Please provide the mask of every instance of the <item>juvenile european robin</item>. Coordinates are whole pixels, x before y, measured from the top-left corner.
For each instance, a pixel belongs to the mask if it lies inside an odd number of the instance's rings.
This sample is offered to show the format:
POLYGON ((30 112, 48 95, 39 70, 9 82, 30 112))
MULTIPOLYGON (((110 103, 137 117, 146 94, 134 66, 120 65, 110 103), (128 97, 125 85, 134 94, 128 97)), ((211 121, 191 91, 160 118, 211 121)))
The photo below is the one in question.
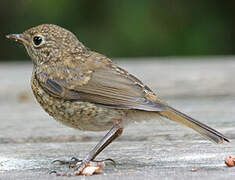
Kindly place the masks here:
POLYGON ((137 78, 115 64, 108 58, 103 55, 88 49, 78 40, 74 34, 67 30, 56 25, 47 24, 43 24, 25 31, 23 34, 11 34, 6 37, 16 40, 24 45, 33 62, 33 69, 31 85, 34 94, 37 100, 45 111, 57 120, 68 126, 82 130, 93 131, 101 131, 110 130, 88 154, 81 163, 77 163, 72 172, 57 172, 57 175, 79 175, 84 168, 107 146, 114 140, 122 134, 123 129, 129 122, 145 120, 156 118, 162 116, 191 128, 196 131, 209 140, 216 143, 221 143, 224 141, 229 141, 224 135, 204 124, 173 108, 158 98, 150 88, 145 85, 137 78))

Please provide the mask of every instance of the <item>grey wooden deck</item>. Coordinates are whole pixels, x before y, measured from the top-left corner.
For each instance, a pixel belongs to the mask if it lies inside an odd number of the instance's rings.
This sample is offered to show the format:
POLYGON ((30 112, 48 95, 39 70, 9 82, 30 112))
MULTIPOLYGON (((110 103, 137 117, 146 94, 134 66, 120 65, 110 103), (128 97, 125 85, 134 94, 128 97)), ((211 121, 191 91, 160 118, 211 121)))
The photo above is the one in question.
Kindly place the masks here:
MULTIPOLYGON (((210 143, 194 132, 189 129, 164 119, 133 124, 124 130, 124 135, 107 148, 97 159, 112 158, 118 163, 117 168, 109 165, 103 169, 103 174, 87 177, 72 177, 68 179, 123 179, 127 180, 150 179, 235 179, 235 168, 225 167, 224 160, 227 155, 235 155, 235 104, 235 57, 216 57, 211 58, 191 59, 187 58, 174 60, 170 59, 139 59, 135 61, 115 61, 121 66, 138 77, 157 92, 160 97, 176 108, 186 113, 220 131, 230 138, 232 142, 219 145, 210 143)), ((67 179, 69 178, 49 175, 48 171, 54 169, 66 169, 66 165, 61 167, 50 162, 55 159, 68 159, 74 156, 82 158, 98 141, 106 133, 82 132, 66 127, 60 124, 47 115, 34 100, 30 88, 31 63, 13 63, 0 63, 0 179, 51 179, 67 179)))

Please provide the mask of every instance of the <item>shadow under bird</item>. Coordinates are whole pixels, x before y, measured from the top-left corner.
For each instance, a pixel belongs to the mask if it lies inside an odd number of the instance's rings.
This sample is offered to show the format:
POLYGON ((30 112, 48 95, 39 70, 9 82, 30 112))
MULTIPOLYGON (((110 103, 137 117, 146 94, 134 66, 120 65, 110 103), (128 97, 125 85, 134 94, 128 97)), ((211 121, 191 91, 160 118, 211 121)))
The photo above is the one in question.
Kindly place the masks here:
POLYGON ((55 172, 57 175, 70 176, 80 175, 83 170, 88 166, 90 162, 95 161, 96 156, 107 146, 114 140, 121 135, 124 127, 131 122, 152 119, 161 116, 182 124, 196 131, 209 140, 215 143, 221 143, 224 141, 230 142, 224 135, 208 126, 171 107, 158 98, 151 89, 134 76, 116 65, 110 59, 103 55, 88 49, 78 40, 74 34, 67 30, 56 25, 48 24, 43 24, 27 30, 21 34, 11 34, 6 37, 18 41, 24 45, 33 62, 33 70, 31 82, 31 86, 34 94, 37 100, 45 111, 57 120, 68 126, 81 130, 94 131, 100 131, 109 130, 107 133, 82 161, 75 163, 74 169, 70 172, 55 172))

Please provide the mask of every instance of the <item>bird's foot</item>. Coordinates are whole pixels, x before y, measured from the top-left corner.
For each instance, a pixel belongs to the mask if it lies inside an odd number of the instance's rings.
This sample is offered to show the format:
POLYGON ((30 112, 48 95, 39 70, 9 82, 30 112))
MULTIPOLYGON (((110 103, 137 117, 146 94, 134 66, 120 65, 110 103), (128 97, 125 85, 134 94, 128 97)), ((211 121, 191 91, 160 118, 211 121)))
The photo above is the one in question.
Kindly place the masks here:
POLYGON ((72 171, 65 172, 51 171, 50 174, 56 173, 55 174, 58 176, 74 176, 83 175, 90 176, 94 174, 99 174, 102 172, 102 168, 105 167, 105 162, 110 161, 115 167, 116 165, 116 164, 114 160, 110 159, 106 159, 98 161, 92 160, 94 161, 88 161, 88 162, 80 160, 74 157, 69 161, 63 160, 56 160, 51 163, 59 162, 61 164, 68 164, 70 168, 74 168, 73 169, 72 171))
POLYGON ((82 160, 75 158, 77 157, 73 157, 69 160, 60 160, 58 159, 51 162, 52 164, 57 163, 59 163, 61 165, 68 165, 70 169, 71 168, 74 168, 76 165, 77 164, 80 162, 82 162, 82 160))
MULTIPOLYGON (((55 160, 51 162, 52 164, 57 163, 59 163, 61 165, 69 165, 69 168, 75 168, 77 164, 82 162, 82 160, 75 157, 73 157, 69 160, 55 160)), ((116 166, 116 163, 113 159, 109 158, 108 159, 98 160, 93 160, 88 162, 95 163, 109 162, 114 166, 116 166)))

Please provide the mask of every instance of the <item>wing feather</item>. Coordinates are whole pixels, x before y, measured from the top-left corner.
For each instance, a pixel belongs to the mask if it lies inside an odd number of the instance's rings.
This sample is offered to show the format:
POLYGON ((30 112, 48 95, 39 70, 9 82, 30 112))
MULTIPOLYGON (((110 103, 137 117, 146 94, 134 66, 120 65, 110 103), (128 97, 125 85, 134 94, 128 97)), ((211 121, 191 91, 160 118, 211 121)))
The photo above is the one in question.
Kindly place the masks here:
POLYGON ((136 78, 117 66, 111 64, 103 63, 106 65, 97 67, 93 66, 90 70, 80 71, 84 68, 67 69, 69 68, 63 65, 58 68, 57 66, 57 71, 48 69, 50 66, 36 74, 36 76, 42 87, 53 96, 67 100, 71 100, 86 101, 97 104, 101 104, 105 106, 116 108, 125 109, 136 109, 148 111, 159 111, 166 110, 166 106, 160 102, 150 98, 146 95, 150 94, 156 98, 152 91, 136 78))

